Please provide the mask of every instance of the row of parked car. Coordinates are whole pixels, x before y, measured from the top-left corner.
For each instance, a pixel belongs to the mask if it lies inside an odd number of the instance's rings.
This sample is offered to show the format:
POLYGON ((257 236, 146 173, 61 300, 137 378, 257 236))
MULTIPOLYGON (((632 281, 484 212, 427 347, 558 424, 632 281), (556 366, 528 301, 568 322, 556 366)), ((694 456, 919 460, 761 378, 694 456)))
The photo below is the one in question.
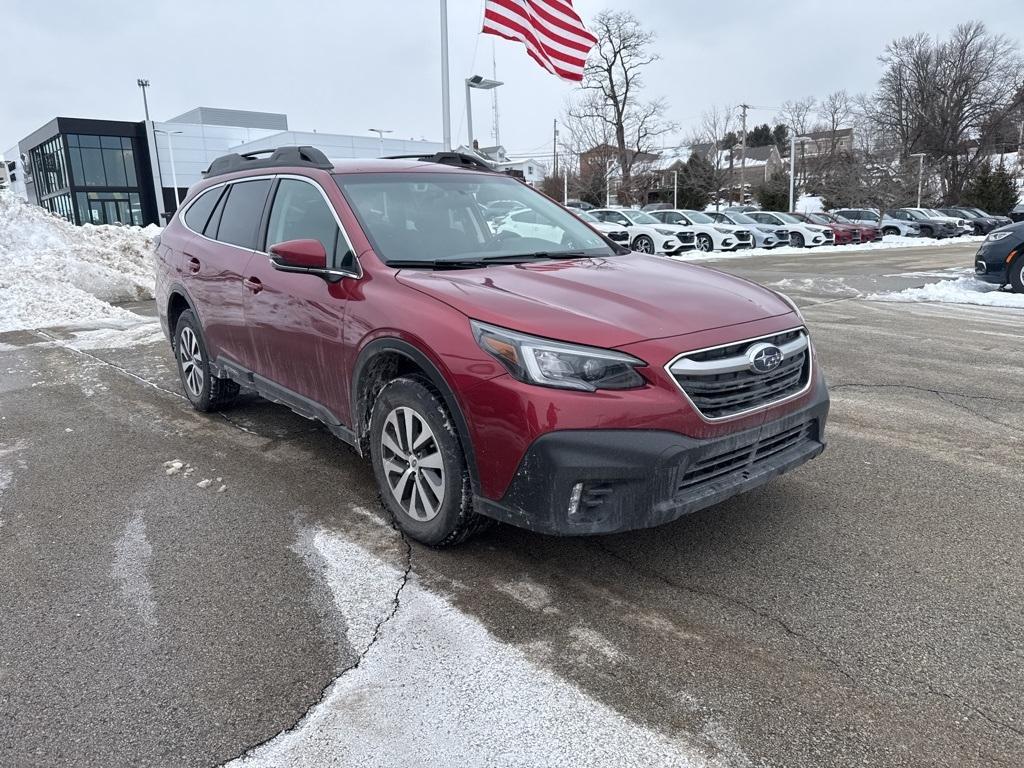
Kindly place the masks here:
MULTIPOLYGON (((904 208, 885 211, 881 217, 876 209, 844 208, 830 212, 794 213, 761 210, 749 206, 731 207, 718 211, 701 211, 673 208, 665 204, 650 204, 642 210, 618 207, 594 208, 570 204, 570 210, 615 241, 640 252, 672 255, 688 251, 731 251, 748 248, 809 247, 868 243, 889 235, 941 238, 986 233, 1010 221, 1007 217, 993 216, 976 208, 959 207, 942 209, 904 208)), ((522 236, 547 239, 551 226, 534 211, 516 209, 514 204, 504 209, 498 202, 486 215, 495 228, 522 236)))

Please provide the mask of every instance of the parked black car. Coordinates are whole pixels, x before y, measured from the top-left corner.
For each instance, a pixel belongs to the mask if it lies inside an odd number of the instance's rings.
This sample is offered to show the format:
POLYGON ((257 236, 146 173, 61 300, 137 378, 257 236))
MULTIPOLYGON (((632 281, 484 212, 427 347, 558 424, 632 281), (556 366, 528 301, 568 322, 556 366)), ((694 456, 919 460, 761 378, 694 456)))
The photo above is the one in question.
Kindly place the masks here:
POLYGON ((1001 286, 1009 284, 1014 292, 1024 293, 1024 222, 1016 222, 1001 227, 990 232, 975 255, 975 271, 977 279, 1001 286))
POLYGON ((1009 215, 1012 221, 1017 222, 1024 221, 1024 203, 1019 203, 1010 211, 1009 215))
POLYGON ((915 223, 919 226, 921 237, 942 238, 957 236, 957 227, 954 223, 940 219, 928 218, 921 214, 916 214, 903 209, 886 210, 886 215, 898 220, 915 223))
POLYGON ((987 234, 996 228, 1012 222, 1009 218, 992 216, 978 209, 965 207, 948 207, 937 210, 946 215, 966 219, 974 228, 974 233, 978 235, 987 234))

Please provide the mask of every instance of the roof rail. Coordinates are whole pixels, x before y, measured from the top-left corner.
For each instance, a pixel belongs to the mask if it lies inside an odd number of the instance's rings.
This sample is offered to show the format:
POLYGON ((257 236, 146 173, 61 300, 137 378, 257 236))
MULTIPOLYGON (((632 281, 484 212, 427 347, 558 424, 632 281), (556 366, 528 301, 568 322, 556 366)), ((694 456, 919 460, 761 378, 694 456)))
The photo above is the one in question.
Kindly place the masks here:
POLYGON ((213 160, 208 169, 201 174, 206 178, 243 170, 280 167, 311 167, 326 170, 333 170, 333 164, 322 151, 312 146, 284 146, 239 154, 235 153, 222 156, 213 160))
POLYGON ((387 156, 381 159, 413 159, 427 162, 450 165, 470 169, 483 170, 493 172, 501 172, 480 158, 472 155, 451 151, 444 151, 425 155, 418 154, 387 156))

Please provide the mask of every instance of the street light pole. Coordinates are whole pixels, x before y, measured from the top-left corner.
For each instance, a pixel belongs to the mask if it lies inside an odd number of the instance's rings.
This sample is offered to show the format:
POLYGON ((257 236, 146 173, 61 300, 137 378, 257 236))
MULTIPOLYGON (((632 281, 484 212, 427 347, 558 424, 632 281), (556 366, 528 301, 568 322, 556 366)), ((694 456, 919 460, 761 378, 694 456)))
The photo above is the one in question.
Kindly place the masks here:
POLYGON ((795 204, 795 131, 791 134, 790 171, 789 210, 793 213, 795 204))
POLYGON ((467 118, 468 147, 473 148, 474 133, 472 119, 471 89, 492 90, 503 84, 501 81, 491 80, 478 75, 466 78, 465 83, 466 110, 467 118))
POLYGON ((449 69, 448 40, 447 0, 440 0, 441 45, 442 93, 443 141, 443 148, 446 152, 451 150, 450 88, 449 69))
POLYGON ((923 160, 925 156, 925 153, 916 153, 910 156, 919 158, 919 173, 917 197, 917 208, 921 207, 923 187, 923 160))
POLYGON ((137 79, 137 84, 140 88, 142 92, 144 104, 145 119, 148 124, 150 120, 146 90, 150 85, 149 79, 137 79))
POLYGON ((384 156, 384 152, 383 135, 394 131, 390 129, 370 128, 369 131, 372 132, 377 133, 379 138, 379 154, 382 158, 384 156))
POLYGON ((673 208, 678 208, 678 170, 673 170, 673 208))

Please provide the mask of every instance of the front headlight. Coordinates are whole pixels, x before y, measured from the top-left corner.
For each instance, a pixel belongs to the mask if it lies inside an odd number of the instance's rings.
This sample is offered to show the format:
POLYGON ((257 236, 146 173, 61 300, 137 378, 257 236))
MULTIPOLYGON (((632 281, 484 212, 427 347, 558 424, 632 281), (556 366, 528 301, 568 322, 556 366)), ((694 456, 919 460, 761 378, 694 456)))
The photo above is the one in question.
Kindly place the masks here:
POLYGON ((1004 239, 1013 233, 1009 231, 993 231, 986 237, 986 241, 995 242, 1004 239))
POLYGON ((714 227, 717 232, 724 234, 731 234, 731 230, 730 230, 726 228, 718 227, 714 227))
POLYGON ((645 385, 645 379, 634 369, 646 363, 634 357, 614 351, 547 340, 472 320, 471 325, 475 338, 482 349, 501 363, 515 379, 525 382, 545 386, 586 391, 631 389, 645 385))
POLYGON ((656 228, 656 232, 664 236, 675 236, 676 232, 673 230, 668 229, 656 228))
POLYGON ((776 291, 775 293, 785 302, 786 302, 797 316, 802 324, 807 324, 800 309, 792 299, 783 293, 776 291))

